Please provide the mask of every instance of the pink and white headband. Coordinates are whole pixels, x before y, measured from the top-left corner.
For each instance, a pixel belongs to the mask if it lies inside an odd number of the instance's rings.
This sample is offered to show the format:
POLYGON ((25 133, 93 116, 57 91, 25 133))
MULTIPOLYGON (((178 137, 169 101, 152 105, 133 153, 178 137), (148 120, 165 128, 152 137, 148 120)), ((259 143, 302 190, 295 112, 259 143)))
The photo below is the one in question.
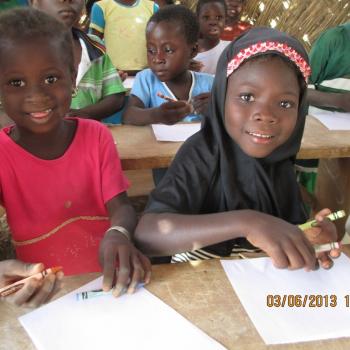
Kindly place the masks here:
POLYGON ((264 42, 260 42, 252 45, 242 50, 236 55, 232 59, 228 64, 227 69, 227 78, 247 59, 259 53, 263 53, 269 51, 276 51, 281 53, 297 65, 297 66, 303 75, 306 82, 311 74, 311 68, 303 57, 294 49, 284 43, 269 41, 264 42))

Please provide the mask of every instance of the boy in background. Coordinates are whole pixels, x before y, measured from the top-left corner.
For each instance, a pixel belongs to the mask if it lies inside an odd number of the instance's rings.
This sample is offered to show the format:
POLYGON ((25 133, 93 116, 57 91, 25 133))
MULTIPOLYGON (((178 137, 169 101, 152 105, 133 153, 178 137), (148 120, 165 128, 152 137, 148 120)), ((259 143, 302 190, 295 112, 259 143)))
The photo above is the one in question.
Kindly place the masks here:
POLYGON ((223 31, 221 35, 221 40, 231 41, 233 40, 245 31, 252 27, 250 23, 246 22, 240 20, 241 13, 246 0, 225 0, 227 5, 226 20, 225 26, 223 31))

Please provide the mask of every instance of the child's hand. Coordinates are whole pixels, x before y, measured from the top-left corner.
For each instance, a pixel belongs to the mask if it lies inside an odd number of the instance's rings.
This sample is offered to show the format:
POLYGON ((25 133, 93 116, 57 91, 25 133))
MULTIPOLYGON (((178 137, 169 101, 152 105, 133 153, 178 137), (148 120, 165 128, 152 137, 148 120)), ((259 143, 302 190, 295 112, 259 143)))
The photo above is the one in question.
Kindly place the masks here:
POLYGON ((208 105, 211 94, 212 93, 208 92, 206 93, 202 93, 192 98, 192 103, 196 114, 201 114, 203 115, 207 110, 208 105))
MULTIPOLYGON (((62 271, 60 271, 55 274, 49 274, 41 280, 38 280, 34 278, 28 280, 21 289, 14 293, 2 298, 8 302, 19 306, 36 307, 46 302, 59 288, 64 275, 62 271)), ((21 279, 31 276, 44 270, 43 264, 27 264, 17 260, 6 260, 0 262, 0 289, 21 279)))
POLYGON ((192 105, 184 101, 173 101, 164 103, 157 108, 157 115, 158 113, 157 122, 171 125, 176 123, 183 119, 186 116, 192 113, 193 109, 192 105))
POLYGON ((307 239, 303 232, 298 227, 278 218, 262 213, 254 212, 254 216, 249 220, 248 233, 246 236, 247 240, 255 246, 260 248, 270 256, 275 267, 280 268, 287 268, 292 270, 302 268, 309 270, 315 269, 316 259, 315 252, 311 244, 307 239))
POLYGON ((100 262, 103 268, 103 290, 106 291, 110 290, 115 285, 113 295, 117 297, 122 294, 127 290, 128 293, 133 293, 140 282, 149 283, 151 275, 151 264, 148 258, 135 248, 134 246, 127 238, 117 231, 109 231, 104 237, 100 245, 100 262))
MULTIPOLYGON (((338 237, 336 227, 333 222, 326 218, 327 215, 331 214, 331 211, 327 208, 322 210, 315 215, 315 220, 317 221, 317 225, 309 229, 306 229, 304 232, 309 241, 314 245, 319 245, 337 241, 338 237)), ((334 249, 327 252, 322 252, 317 254, 317 258, 319 259, 320 263, 323 268, 328 269, 332 267, 333 263, 331 257, 336 258, 340 255, 340 249, 334 249)))
POLYGON ((128 76, 128 73, 121 70, 118 70, 118 72, 119 76, 123 83, 124 80, 125 81, 128 76))

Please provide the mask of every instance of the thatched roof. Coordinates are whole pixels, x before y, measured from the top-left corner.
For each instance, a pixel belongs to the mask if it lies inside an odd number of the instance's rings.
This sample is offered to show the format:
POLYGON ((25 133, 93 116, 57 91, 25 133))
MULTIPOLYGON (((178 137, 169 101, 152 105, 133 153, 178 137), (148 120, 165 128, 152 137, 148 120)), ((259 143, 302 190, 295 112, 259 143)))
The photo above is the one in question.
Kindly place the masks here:
MULTIPOLYGON (((350 0, 246 0, 245 8, 241 18, 255 25, 273 26, 278 29, 286 32, 296 37, 300 40, 304 42, 306 48, 309 49, 311 45, 321 32, 330 27, 350 21, 350 0)), ((181 3, 193 9, 195 8, 196 0, 181 0, 181 3)))

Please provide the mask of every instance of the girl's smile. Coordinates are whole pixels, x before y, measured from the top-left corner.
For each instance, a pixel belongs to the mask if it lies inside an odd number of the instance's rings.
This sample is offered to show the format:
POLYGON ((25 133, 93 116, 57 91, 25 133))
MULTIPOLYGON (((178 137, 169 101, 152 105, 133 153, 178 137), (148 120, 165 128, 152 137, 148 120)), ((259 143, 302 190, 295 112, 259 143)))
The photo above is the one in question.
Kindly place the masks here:
POLYGON ((252 142, 256 143, 260 143, 265 144, 271 142, 274 135, 269 134, 265 133, 258 132, 246 131, 247 134, 252 137, 252 142))
POLYGON ((31 119, 35 122, 39 124, 46 123, 49 119, 52 113, 52 109, 47 109, 47 110, 40 112, 34 112, 28 113, 31 119))

